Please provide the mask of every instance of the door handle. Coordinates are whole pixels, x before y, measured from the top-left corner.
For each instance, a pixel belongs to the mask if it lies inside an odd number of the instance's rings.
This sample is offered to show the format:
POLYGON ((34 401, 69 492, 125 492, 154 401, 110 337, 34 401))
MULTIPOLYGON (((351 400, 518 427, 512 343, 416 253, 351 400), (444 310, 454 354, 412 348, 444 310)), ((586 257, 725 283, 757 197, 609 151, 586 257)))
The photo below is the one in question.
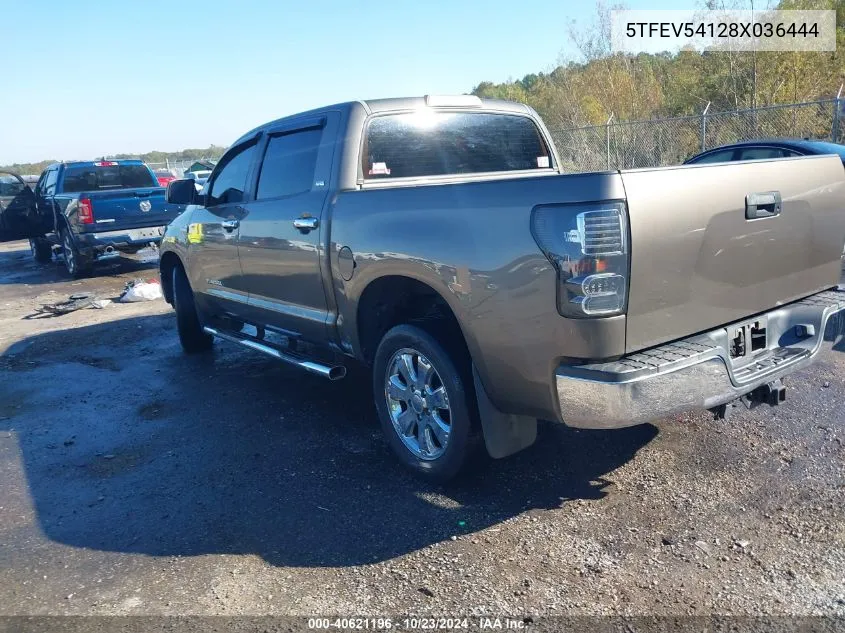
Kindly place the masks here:
POLYGON ((301 217, 294 220, 293 223, 294 227, 299 230, 306 233, 317 228, 319 226, 319 222, 318 218, 312 217, 301 217))
POLYGON ((782 201, 780 191, 769 191, 771 192, 751 193, 746 196, 746 219, 756 219, 772 217, 779 215, 782 208, 782 201))
POLYGON ((231 219, 229 220, 224 220, 221 224, 222 228, 227 231, 231 231, 239 227, 239 220, 235 219, 231 219))

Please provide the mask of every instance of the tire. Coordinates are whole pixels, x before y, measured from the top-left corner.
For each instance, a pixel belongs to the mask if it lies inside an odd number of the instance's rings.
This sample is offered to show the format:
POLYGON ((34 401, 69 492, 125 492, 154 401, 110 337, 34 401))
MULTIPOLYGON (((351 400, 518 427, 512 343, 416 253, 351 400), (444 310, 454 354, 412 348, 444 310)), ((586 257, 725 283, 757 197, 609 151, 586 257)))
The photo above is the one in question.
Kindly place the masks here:
POLYGON ((183 350, 187 353, 192 354, 206 352, 212 348, 213 336, 203 331, 196 309, 193 293, 184 270, 181 265, 174 265, 172 274, 174 307, 176 312, 178 334, 183 350))
POLYGON ((74 279, 82 277, 89 272, 90 268, 89 264, 76 247, 74 240, 69 230, 66 227, 61 229, 60 235, 64 256, 65 267, 69 275, 74 279))
MULTIPOLYGON (((373 372, 373 391, 381 427, 392 449, 403 464, 430 482, 443 483, 455 477, 475 451, 477 426, 474 422, 476 406, 471 380, 463 358, 451 357, 440 342, 448 337, 433 335, 417 326, 404 324, 390 329, 383 337, 376 351, 373 372), (442 400, 441 387, 445 389, 446 401, 442 400)), ((449 349, 461 349, 457 344, 449 349)))
POLYGON ((31 252, 36 262, 41 263, 49 263, 52 259, 52 246, 48 240, 42 236, 31 238, 29 240, 31 252))

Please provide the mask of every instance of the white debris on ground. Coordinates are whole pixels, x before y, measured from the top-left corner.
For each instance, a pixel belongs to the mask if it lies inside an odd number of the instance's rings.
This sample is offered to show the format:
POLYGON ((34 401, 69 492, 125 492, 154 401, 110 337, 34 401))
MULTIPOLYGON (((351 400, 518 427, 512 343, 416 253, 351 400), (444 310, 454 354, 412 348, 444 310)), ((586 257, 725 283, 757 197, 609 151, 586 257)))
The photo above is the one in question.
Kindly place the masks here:
POLYGON ((124 303, 148 301, 159 299, 163 297, 161 286, 158 280, 151 279, 149 280, 136 280, 128 282, 123 293, 119 299, 120 302, 124 303))

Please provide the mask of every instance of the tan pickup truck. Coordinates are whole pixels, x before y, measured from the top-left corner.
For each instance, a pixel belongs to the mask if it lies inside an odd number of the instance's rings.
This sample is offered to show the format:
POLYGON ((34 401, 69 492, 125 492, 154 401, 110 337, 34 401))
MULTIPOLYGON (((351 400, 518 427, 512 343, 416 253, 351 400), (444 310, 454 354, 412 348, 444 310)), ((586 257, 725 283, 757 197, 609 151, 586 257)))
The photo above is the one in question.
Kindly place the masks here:
POLYGON ((331 379, 341 379, 352 361, 371 368, 376 408, 385 435, 401 461, 426 477, 443 481, 459 471, 478 436, 493 457, 503 457, 534 442, 538 417, 581 428, 609 428, 638 424, 690 408, 711 409, 722 415, 733 400, 776 405, 786 397, 781 378, 811 362, 823 348, 842 343, 845 292, 837 289, 845 232, 845 168, 837 155, 565 175, 548 132, 537 114, 525 105, 474 98, 433 97, 358 101, 318 109, 265 124, 236 141, 217 165, 201 193, 190 180, 170 183, 168 201, 189 206, 166 230, 160 265, 165 296, 175 307, 180 338, 187 352, 205 352, 217 336, 331 379))

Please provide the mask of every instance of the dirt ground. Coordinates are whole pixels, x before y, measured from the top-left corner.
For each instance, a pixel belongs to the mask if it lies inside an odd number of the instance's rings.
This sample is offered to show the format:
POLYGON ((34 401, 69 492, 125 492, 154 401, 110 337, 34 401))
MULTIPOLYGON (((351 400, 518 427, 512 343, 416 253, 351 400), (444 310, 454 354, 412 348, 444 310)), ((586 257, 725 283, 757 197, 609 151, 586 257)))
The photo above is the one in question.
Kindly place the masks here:
POLYGON ((172 312, 163 301, 111 305, 52 318, 29 318, 37 307, 82 291, 114 299, 128 280, 156 276, 155 266, 122 262, 80 282, 69 282, 58 264, 37 265, 22 242, 0 246, 0 614, 56 614, 513 615, 777 614, 845 616, 845 353, 844 345, 789 380, 788 400, 780 408, 756 408, 719 422, 703 411, 619 431, 577 431, 549 423, 542 425, 536 446, 516 456, 484 465, 480 472, 444 489, 422 484, 397 466, 379 432, 368 382, 357 375, 333 384, 222 342, 205 357, 185 357, 179 349, 172 312))

